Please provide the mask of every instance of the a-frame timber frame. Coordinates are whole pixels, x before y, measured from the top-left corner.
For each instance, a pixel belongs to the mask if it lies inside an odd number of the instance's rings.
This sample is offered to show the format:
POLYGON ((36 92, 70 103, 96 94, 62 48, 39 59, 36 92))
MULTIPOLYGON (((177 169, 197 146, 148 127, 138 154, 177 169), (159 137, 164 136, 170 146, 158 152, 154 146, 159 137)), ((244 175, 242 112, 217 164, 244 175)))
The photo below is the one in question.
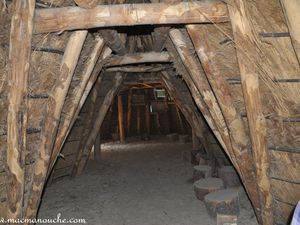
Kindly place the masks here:
MULTIPOLYGON (((130 73, 148 73, 159 77, 206 150, 210 151, 205 135, 206 130, 211 130, 238 172, 253 206, 259 223, 263 225, 286 224, 296 198, 300 198, 299 153, 297 146, 300 135, 297 129, 292 136, 295 144, 288 141, 293 121, 297 121, 299 113, 299 99, 291 94, 291 90, 297 92, 300 72, 300 0, 269 0, 263 1, 229 0, 225 2, 216 0, 191 2, 99 5, 97 0, 73 0, 79 6, 48 8, 36 8, 34 0, 14 0, 9 44, 8 80, 6 125, 6 136, 7 147, 5 160, 6 192, 5 211, 5 218, 36 218, 45 184, 85 104, 89 106, 90 111, 85 118, 80 142, 77 146, 76 159, 72 166, 71 175, 76 176, 81 174, 89 158, 104 119, 123 82, 130 73), (30 171, 26 165, 26 155, 29 142, 28 126, 30 89, 29 84, 33 38, 37 35, 67 31, 70 35, 61 59, 60 67, 52 87, 46 98, 42 111, 43 117, 39 134, 39 144, 34 147, 34 157, 30 171), (152 37, 126 36, 118 33, 116 26, 155 25, 152 37), (103 78, 110 82, 110 90, 104 91, 103 78), (145 45, 143 51, 135 52, 139 47, 136 40, 145 45), (222 50, 232 53, 231 57, 221 55, 222 50), (277 12, 282 21, 278 22, 272 12, 277 12), (225 70, 229 68, 236 72, 234 76, 225 70), (82 76, 75 76, 78 67, 82 76), (87 54, 85 46, 92 43, 87 54), (86 58, 79 64, 82 53, 86 58), (90 35, 90 29, 99 30, 90 35), (272 5, 272 9, 264 8, 268 4, 272 5), (74 80, 78 83, 71 89, 74 80), (286 126, 284 132, 278 128, 286 126), (288 89, 288 93, 279 92, 288 89), (290 171, 285 171, 286 167, 290 167, 290 171)), ((131 124, 131 112, 128 110, 127 123, 131 124)), ((140 127, 140 117, 137 115, 137 122, 140 127)), ((119 95, 119 107, 123 104, 119 95)))

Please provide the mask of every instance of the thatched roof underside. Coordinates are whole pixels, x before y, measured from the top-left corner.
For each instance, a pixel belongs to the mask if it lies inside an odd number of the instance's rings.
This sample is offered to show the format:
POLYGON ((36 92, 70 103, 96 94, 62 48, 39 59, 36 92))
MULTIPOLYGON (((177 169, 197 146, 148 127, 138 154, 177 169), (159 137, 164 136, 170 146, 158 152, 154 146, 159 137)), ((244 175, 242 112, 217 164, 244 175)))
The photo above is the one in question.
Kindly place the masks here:
POLYGON ((205 1, 189 2, 167 1, 163 3, 138 1, 68 0, 22 0, 18 1, 0 1, 0 184, 0 217, 15 218, 35 218, 45 183, 53 168, 74 176, 80 174, 85 165, 94 142, 114 98, 120 90, 128 91, 132 85, 145 84, 157 84, 166 88, 207 151, 211 148, 210 139, 219 145, 238 171, 252 203, 260 224, 286 224, 291 213, 300 198, 300 63, 300 36, 299 27, 300 15, 291 9, 300 9, 300 2, 296 0, 251 0, 205 1), (112 5, 134 3, 146 4, 156 10, 149 13, 134 5, 130 8, 141 17, 132 21, 125 6, 121 16, 114 16, 112 5), (60 15, 72 15, 65 7, 73 6, 86 24, 76 20, 59 21, 60 15), (73 155, 68 161, 68 168, 55 163, 60 152, 72 151, 73 155), (110 15, 111 19, 107 23, 117 23, 114 25, 91 21, 94 10, 99 10, 98 17, 110 15), (175 4, 190 4, 181 16, 182 10, 172 11, 175 4), (73 138, 82 134, 80 141, 72 142, 73 138), (65 147, 71 141, 73 147, 65 147), (178 16, 178 24, 167 21, 176 21, 178 16))

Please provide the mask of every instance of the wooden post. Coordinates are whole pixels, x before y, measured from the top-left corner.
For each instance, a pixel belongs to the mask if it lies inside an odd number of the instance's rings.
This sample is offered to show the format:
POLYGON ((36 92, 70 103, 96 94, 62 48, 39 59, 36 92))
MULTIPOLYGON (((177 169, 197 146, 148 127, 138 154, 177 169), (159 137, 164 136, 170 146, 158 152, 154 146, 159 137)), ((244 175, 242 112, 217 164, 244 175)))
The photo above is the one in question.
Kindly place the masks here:
POLYGON ((32 181, 32 187, 30 192, 26 214, 26 218, 35 218, 46 178, 47 173, 49 165, 50 158, 54 143, 54 138, 56 133, 64 101, 68 91, 74 72, 80 53, 87 35, 87 31, 75 31, 71 36, 69 40, 65 51, 60 70, 60 74, 54 86, 51 91, 46 108, 44 124, 42 128, 41 135, 41 140, 40 147, 36 149, 38 149, 38 156, 35 162, 34 171, 34 175, 32 181))
POLYGON ((137 110, 137 133, 140 137, 141 133, 141 117, 140 106, 138 105, 136 106, 137 110))
POLYGON ((195 129, 192 129, 192 142, 193 150, 198 150, 198 149, 200 145, 198 137, 197 137, 195 129))
POLYGON ((102 50, 104 46, 104 40, 98 36, 95 41, 94 47, 90 55, 83 71, 80 82, 76 85, 73 98, 71 98, 71 103, 68 109, 68 116, 65 117, 61 124, 57 134, 55 144, 52 153, 51 158, 51 162, 49 172, 51 171, 58 155, 68 134, 72 126, 72 122, 75 121, 73 117, 77 117, 76 111, 78 107, 83 94, 86 87, 90 79, 95 80, 96 74, 92 73, 95 67, 97 61, 100 56, 102 50))
POLYGON ((102 161, 101 160, 101 137, 100 132, 99 132, 96 138, 94 146, 94 159, 98 162, 102 161))
POLYGON ((66 30, 85 29, 101 27, 124 26, 163 24, 174 24, 197 23, 211 23, 224 22, 228 21, 227 10, 226 5, 220 1, 215 1, 211 2, 181 2, 174 4, 159 3, 145 4, 126 4, 104 5, 99 5, 91 9, 84 9, 77 7, 37 9, 34 21, 34 25, 35 33, 44 33, 61 31, 66 30))
POLYGON ((126 76, 126 75, 120 73, 116 73, 116 75, 114 79, 114 84, 113 86, 106 95, 98 113, 98 114, 92 126, 88 135, 88 138, 85 144, 84 148, 83 148, 78 152, 77 159, 74 165, 72 173, 73 176, 77 176, 81 174, 84 168, 88 158, 91 149, 97 135, 98 134, 105 116, 118 90, 126 76))
POLYGON ((249 59, 248 55, 255 58, 260 50, 256 48, 256 38, 253 34, 252 25, 249 21, 246 12, 246 8, 245 1, 241 0, 231 0, 228 9, 230 14, 234 39, 237 46, 243 46, 243 49, 237 48, 237 54, 243 92, 249 127, 252 146, 252 154, 256 169, 256 180, 258 187, 260 201, 261 219, 262 224, 267 225, 273 224, 273 218, 272 201, 273 201, 269 176, 269 159, 267 143, 267 134, 265 118, 263 112, 260 92, 259 87, 259 69, 253 61, 249 59), (247 55, 243 52, 247 52, 247 55))
POLYGON ((175 106, 176 112, 179 124, 180 129, 180 133, 184 134, 184 130, 183 121, 182 119, 180 110, 176 104, 175 106))
POLYGON ((280 0, 286 19, 287 23, 290 33, 293 45, 299 63, 300 65, 300 14, 299 16, 300 8, 300 1, 298 0, 280 0))
POLYGON ((124 119, 123 119, 124 117, 123 108, 122 95, 118 95, 118 120, 119 134, 120 142, 123 143, 125 142, 125 138, 124 123, 124 119))
POLYGON ((128 95, 128 100, 127 115, 127 134, 129 137, 130 133, 131 126, 132 112, 132 89, 130 89, 128 95))
POLYGON ((30 62, 31 48, 33 21, 33 17, 35 5, 35 0, 20 0, 13 2, 13 12, 11 24, 10 39, 8 81, 9 86, 8 97, 7 130, 7 146, 6 161, 7 165, 6 176, 7 206, 7 218, 12 219, 20 219, 24 217, 23 212, 24 183, 25 165, 26 143, 27 113, 28 105, 27 95, 28 93, 28 78, 30 62))

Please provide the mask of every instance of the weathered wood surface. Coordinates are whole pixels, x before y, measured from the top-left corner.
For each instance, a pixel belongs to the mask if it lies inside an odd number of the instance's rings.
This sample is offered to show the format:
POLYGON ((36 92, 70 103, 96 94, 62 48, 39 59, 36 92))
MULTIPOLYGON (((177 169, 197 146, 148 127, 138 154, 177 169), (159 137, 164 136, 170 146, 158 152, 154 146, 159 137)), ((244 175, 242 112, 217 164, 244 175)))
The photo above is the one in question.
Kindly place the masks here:
POLYGON ((239 201, 238 194, 239 192, 237 188, 229 188, 231 189, 226 189, 213 192, 212 192, 208 194, 204 197, 204 201, 208 214, 213 218, 214 218, 219 214, 234 215, 238 215, 240 210, 239 207, 239 201))
MULTIPOLYGON (((253 175, 253 170, 254 172, 252 157, 245 150, 241 151, 246 154, 241 154, 240 150, 241 146, 234 146, 234 149, 230 138, 228 128, 218 102, 212 89, 202 70, 200 63, 196 58, 191 56, 195 54, 192 49, 193 48, 191 42, 186 35, 182 31, 174 29, 170 31, 170 36, 176 47, 178 52, 190 75, 192 80, 203 99, 205 106, 201 106, 201 110, 204 116, 207 114, 211 114, 211 118, 213 119, 220 134, 224 143, 223 147, 234 165, 240 172, 241 177, 249 194, 253 204, 257 210, 260 206, 255 179, 253 175), (244 162, 250 163, 249 165, 245 165, 244 162), (208 109, 208 113, 205 112, 206 108, 208 109), (240 159, 236 159, 237 156, 240 159)), ((233 123, 234 126, 241 127, 237 124, 233 123)), ((206 121, 210 122, 208 116, 206 121)), ((239 129, 234 128, 234 132, 239 129)), ((185 77, 184 77, 185 80, 190 79, 185 77)), ((236 117, 231 116, 232 119, 236 117)), ((190 84, 189 87, 193 87, 190 84)))
POLYGON ((100 56, 102 50, 104 46, 104 42, 102 38, 98 37, 97 37, 95 41, 96 41, 92 52, 91 52, 83 70, 83 74, 80 81, 75 88, 75 92, 74 90, 75 95, 73 96, 72 97, 70 106, 68 110, 68 116, 65 116, 63 121, 57 134, 55 144, 52 152, 50 170, 51 170, 54 163, 63 145, 65 139, 68 133, 71 124, 74 119, 75 114, 81 98, 94 69, 97 61, 100 56))
POLYGON ((299 64, 300 62, 300 14, 299 16, 300 8, 300 1, 298 0, 281 0, 281 4, 286 18, 287 23, 290 33, 294 48, 296 54, 298 59, 299 64))
POLYGON ((51 153, 53 147, 61 112, 74 72, 82 47, 87 35, 87 31, 76 31, 71 36, 67 45, 61 65, 59 76, 49 96, 45 112, 45 119, 41 134, 41 143, 38 149, 38 155, 35 162, 34 171, 32 182, 32 186, 30 191, 26 213, 26 218, 35 218, 43 189, 48 169, 51 153))
POLYGON ((234 187, 241 186, 241 183, 238 175, 234 168, 235 167, 229 166, 223 166, 219 168, 218 169, 218 177, 222 179, 225 187, 234 187))
POLYGON ((125 45, 122 40, 119 33, 115 30, 109 29, 103 29, 105 30, 100 30, 99 33, 102 36, 106 43, 108 47, 110 47, 116 54, 121 55, 125 55, 126 51, 125 45))
POLYGON ((147 63, 152 63, 157 62, 161 63, 161 62, 165 63, 166 62, 170 62, 170 58, 168 52, 163 52, 159 53, 155 52, 147 52, 143 53, 127 54, 123 56, 112 56, 106 60, 105 67, 117 66, 124 65, 132 64, 147 63))
POLYGON ((150 4, 133 4, 105 5, 97 6, 92 9, 83 9, 78 7, 74 7, 41 9, 36 10, 34 25, 35 23, 34 29, 35 33, 43 33, 79 29, 85 29, 101 27, 118 26, 146 25, 159 24, 169 24, 200 23, 224 22, 228 21, 227 10, 226 5, 220 1, 211 1, 207 2, 182 2, 175 4, 156 3, 150 4))
MULTIPOLYGON (((149 73, 160 72, 169 69, 171 69, 172 66, 170 65, 160 65, 146 66, 140 65, 138 66, 117 66, 106 68, 105 71, 110 72, 116 72, 133 73, 149 73)), ((155 76, 154 73, 153 75, 155 76)))
POLYGON ((7 165, 6 173, 7 209, 7 218, 13 219, 22 218, 24 217, 23 206, 25 179, 24 175, 25 171, 26 139, 28 99, 27 101, 28 87, 28 78, 30 62, 33 21, 35 2, 34 0, 21 0, 13 2, 13 12, 11 26, 10 37, 8 83, 9 87, 8 96, 7 132, 7 151, 6 155, 7 165))
POLYGON ((198 165, 193 167, 193 180, 196 181, 203 178, 208 178, 212 176, 212 167, 208 165, 198 165))
POLYGON ((233 31, 234 40, 237 46, 241 46, 243 46, 241 50, 240 47, 237 48, 238 63, 240 70, 241 80, 247 114, 250 133, 250 137, 252 146, 252 153, 255 164, 256 180, 258 186, 259 198, 260 198, 261 222, 266 225, 273 224, 273 218, 271 186, 268 172, 269 170, 269 154, 268 156, 266 121, 263 113, 261 95, 259 87, 259 68, 250 60, 249 55, 254 58, 257 57, 256 38, 253 34, 248 15, 246 13, 246 8, 244 0, 231 0, 228 8, 231 20, 233 31))
POLYGON ((194 191, 197 198, 198 199, 202 201, 204 200, 204 196, 212 192, 223 189, 224 187, 222 179, 218 178, 205 178, 197 181, 193 184, 194 188, 194 191))

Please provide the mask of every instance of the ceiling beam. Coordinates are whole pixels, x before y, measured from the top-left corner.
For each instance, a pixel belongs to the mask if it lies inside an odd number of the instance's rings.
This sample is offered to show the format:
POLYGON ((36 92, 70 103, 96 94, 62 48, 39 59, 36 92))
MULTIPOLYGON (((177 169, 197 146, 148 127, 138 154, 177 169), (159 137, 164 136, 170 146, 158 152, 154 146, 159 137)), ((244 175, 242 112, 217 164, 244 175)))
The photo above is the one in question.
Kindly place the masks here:
POLYGON ((37 9, 35 13, 34 24, 34 33, 40 33, 55 32, 67 30, 96 28, 100 27, 125 26, 159 24, 175 24, 198 23, 207 23, 228 22, 227 5, 220 1, 202 1, 200 2, 182 2, 174 4, 159 3, 145 4, 130 4, 108 5, 100 5, 90 9, 85 9, 78 7, 48 8, 50 9, 37 9))
POLYGON ((167 63, 171 61, 169 54, 167 53, 169 52, 160 52, 162 53, 154 52, 147 52, 143 53, 127 54, 123 56, 112 56, 109 58, 108 58, 106 64, 105 62, 105 67, 109 67, 116 66, 132 64, 149 63, 162 63, 160 62, 167 63))
POLYGON ((138 65, 140 66, 123 66, 111 67, 106 69, 107 72, 117 72, 134 73, 148 73, 164 71, 168 69, 170 69, 174 67, 171 65, 158 65, 144 66, 138 65))

